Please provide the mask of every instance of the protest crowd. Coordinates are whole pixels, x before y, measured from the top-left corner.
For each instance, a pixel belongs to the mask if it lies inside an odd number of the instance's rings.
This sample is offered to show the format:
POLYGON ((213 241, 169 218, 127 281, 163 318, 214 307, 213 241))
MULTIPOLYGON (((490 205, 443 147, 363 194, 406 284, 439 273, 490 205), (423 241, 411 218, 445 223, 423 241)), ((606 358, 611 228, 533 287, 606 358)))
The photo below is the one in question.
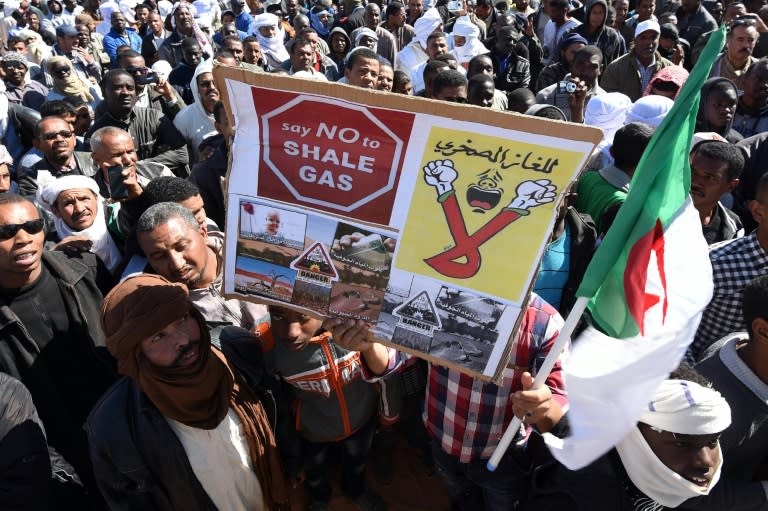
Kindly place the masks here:
POLYGON ((543 0, 407 0, 313 0, 144 0, 2 0, 0 75, 0 483, 1 510, 334 510, 340 500, 362 511, 397 509, 398 492, 380 493, 393 479, 393 459, 406 451, 424 477, 434 478, 451 510, 768 510, 768 142, 768 7, 763 0, 543 0), (513 344, 513 358, 498 385, 403 354, 375 341, 362 320, 311 317, 289 309, 222 297, 225 195, 222 189, 234 130, 212 72, 215 65, 329 82, 510 112, 510 128, 527 115, 599 127, 604 134, 577 182, 567 191, 513 344), (568 384, 559 361, 542 387, 531 386, 537 368, 557 337, 587 266, 627 196, 637 166, 709 40, 723 23, 727 26, 726 43, 703 88, 690 153, 691 191, 713 268, 714 293, 683 363, 659 388, 631 434, 588 466, 571 471, 550 455, 540 435, 568 436, 568 384), (495 472, 485 465, 514 416, 524 423, 495 472))

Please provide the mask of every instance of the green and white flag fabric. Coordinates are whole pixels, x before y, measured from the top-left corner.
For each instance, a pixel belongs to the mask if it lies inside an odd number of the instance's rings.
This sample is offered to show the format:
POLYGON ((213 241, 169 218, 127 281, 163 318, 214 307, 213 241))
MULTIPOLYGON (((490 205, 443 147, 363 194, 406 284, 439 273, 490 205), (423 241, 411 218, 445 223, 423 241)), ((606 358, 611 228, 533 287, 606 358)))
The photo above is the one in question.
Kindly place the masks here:
POLYGON ((587 465, 616 445, 634 426, 658 386, 679 363, 695 334, 703 310, 710 301, 713 288, 711 267, 698 213, 689 197, 690 181, 689 153, 703 83, 707 80, 713 62, 723 47, 726 32, 724 27, 713 34, 672 108, 653 136, 634 174, 626 200, 589 266, 577 295, 591 299, 588 308, 599 331, 591 326, 581 335, 564 364, 569 401, 569 418, 572 434, 563 441, 547 434, 547 442, 555 457, 570 469, 577 469, 587 465))

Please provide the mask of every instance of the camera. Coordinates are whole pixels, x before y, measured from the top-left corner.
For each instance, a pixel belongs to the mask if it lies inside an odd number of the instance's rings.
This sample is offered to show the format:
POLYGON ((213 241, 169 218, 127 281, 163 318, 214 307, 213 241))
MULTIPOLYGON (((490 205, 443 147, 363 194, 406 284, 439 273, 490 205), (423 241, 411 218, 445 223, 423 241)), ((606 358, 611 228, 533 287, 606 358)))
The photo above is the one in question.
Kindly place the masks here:
POLYGON ((462 10, 463 6, 461 1, 455 0, 450 0, 447 5, 447 9, 451 12, 457 12, 462 10))
POLYGON ((139 76, 135 78, 135 83, 141 85, 146 85, 154 83, 158 83, 159 79, 158 75, 153 72, 147 72, 147 73, 139 76))
POLYGON ((578 86, 574 83, 569 81, 560 81, 557 88, 557 92, 563 94, 571 94, 575 92, 578 86))

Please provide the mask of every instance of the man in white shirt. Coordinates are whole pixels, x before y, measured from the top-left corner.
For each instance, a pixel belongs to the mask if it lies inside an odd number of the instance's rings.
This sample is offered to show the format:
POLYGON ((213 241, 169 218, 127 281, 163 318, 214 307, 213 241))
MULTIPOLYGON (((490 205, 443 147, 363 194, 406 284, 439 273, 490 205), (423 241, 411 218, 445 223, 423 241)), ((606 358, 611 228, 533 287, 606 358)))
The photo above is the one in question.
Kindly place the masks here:
POLYGON ((258 345, 246 331, 232 327, 222 330, 213 340, 222 345, 223 352, 213 347, 211 335, 202 317, 188 300, 188 290, 183 284, 171 283, 157 275, 138 274, 122 281, 104 299, 101 318, 109 350, 118 361, 118 371, 126 376, 108 391, 89 416, 86 427, 99 489, 111 508, 171 510, 227 509, 236 511, 276 509, 287 504, 287 492, 272 426, 276 422, 272 411, 275 403, 264 392, 270 380, 263 377, 258 345), (253 353, 242 352, 250 345, 256 347, 253 353))

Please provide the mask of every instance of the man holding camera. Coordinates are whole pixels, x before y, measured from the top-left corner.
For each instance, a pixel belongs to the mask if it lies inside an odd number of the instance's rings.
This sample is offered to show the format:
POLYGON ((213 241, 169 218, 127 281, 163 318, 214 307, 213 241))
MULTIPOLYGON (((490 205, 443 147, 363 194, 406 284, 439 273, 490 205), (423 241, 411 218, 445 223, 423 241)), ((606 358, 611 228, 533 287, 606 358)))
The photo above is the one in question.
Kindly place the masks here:
POLYGON ((546 104, 555 105, 563 111, 568 121, 582 123, 584 118, 584 111, 587 103, 593 96, 606 93, 597 83, 603 66, 603 56, 601 50, 596 46, 589 45, 580 49, 575 53, 570 73, 561 81, 542 89, 537 95, 536 100, 537 104, 546 104))
POLYGON ((124 69, 133 76, 136 88, 136 100, 133 106, 153 108, 160 111, 172 121, 175 117, 186 105, 169 82, 146 66, 144 57, 133 50, 126 50, 118 53, 118 68, 124 69))

